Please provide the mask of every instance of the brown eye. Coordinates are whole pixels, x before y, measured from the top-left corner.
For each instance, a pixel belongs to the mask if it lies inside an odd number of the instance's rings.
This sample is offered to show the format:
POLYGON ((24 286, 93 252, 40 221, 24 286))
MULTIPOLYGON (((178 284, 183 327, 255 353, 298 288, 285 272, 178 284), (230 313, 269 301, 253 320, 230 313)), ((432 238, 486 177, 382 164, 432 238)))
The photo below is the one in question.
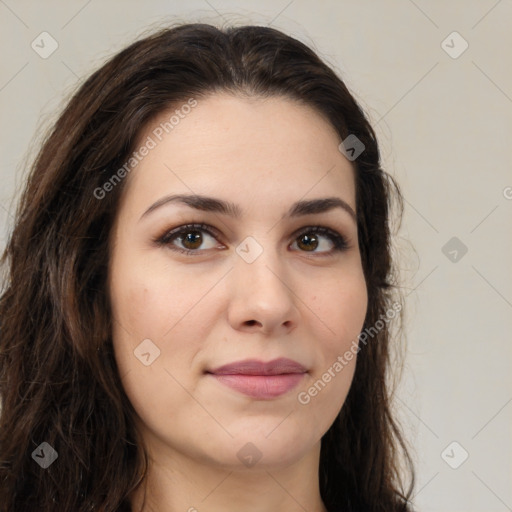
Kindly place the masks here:
MULTIPOLYGON (((191 224, 182 226, 165 233, 154 241, 158 244, 167 247, 172 250, 189 255, 200 255, 208 249, 219 248, 217 230, 205 224, 191 224), (204 247, 210 238, 210 247, 204 247)), ((327 256, 337 252, 346 250, 349 246, 346 238, 339 233, 329 228, 321 226, 310 226, 305 228, 296 236, 292 245, 297 245, 300 251, 314 254, 327 256)))
POLYGON ((199 255, 208 249, 218 247, 217 236, 214 229, 207 225, 203 224, 192 224, 179 227, 168 232, 154 241, 158 244, 167 247, 172 250, 189 255, 199 255), (202 247, 210 240, 210 246, 202 247))
POLYGON ((186 235, 178 237, 186 249, 196 249, 200 247, 203 242, 202 236, 199 231, 193 230, 195 231, 188 231, 186 235))
POLYGON ((298 246, 302 248, 307 251, 314 251, 318 246, 319 245, 317 237, 313 236, 309 236, 308 234, 305 234, 300 236, 298 240, 299 240, 298 246))
POLYGON ((308 252, 321 255, 328 255, 348 249, 349 245, 345 237, 332 229, 321 226, 309 226, 311 227, 304 228, 296 237, 294 244, 296 244, 302 252, 308 252), (329 240, 329 243, 323 242, 323 238, 329 240), (327 250, 315 250, 319 248, 327 250))

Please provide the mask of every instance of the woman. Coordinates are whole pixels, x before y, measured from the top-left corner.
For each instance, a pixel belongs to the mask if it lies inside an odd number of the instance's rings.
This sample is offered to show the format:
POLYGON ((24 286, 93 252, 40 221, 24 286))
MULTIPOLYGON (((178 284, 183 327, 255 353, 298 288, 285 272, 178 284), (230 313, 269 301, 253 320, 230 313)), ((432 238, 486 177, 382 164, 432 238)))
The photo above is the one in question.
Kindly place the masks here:
POLYGON ((411 466, 405 445, 390 411, 388 382, 390 321, 400 310, 391 264, 389 218, 392 199, 402 200, 398 186, 380 167, 378 146, 371 126, 341 80, 310 48, 274 29, 259 27, 220 29, 195 23, 163 30, 129 46, 92 75, 74 95, 40 150, 21 200, 14 229, 3 256, 6 278, 0 304, 1 333, 0 344, 0 511, 273 511, 408 511, 412 485, 405 491, 399 456, 411 466))

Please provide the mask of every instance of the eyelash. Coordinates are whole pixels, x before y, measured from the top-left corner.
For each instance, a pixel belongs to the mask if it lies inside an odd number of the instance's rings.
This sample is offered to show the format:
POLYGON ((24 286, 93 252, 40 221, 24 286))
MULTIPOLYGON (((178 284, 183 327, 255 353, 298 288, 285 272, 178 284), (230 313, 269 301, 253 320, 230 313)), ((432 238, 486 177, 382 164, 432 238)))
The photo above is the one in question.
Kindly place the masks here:
MULTIPOLYGON (((180 226, 157 237, 154 241, 158 246, 167 246, 172 250, 184 254, 194 256, 200 255, 205 250, 193 250, 180 248, 170 243, 180 235, 184 235, 191 231, 203 231, 213 238, 217 239, 219 235, 216 229, 206 224, 195 223, 180 226)), ((334 253, 341 252, 349 248, 348 241, 344 236, 333 230, 324 226, 307 226, 294 234, 294 241, 306 234, 314 233, 327 236, 333 243, 334 247, 331 251, 324 251, 319 253, 313 252, 313 254, 328 256, 334 253)), ((300 251, 306 253, 309 251, 300 251)))

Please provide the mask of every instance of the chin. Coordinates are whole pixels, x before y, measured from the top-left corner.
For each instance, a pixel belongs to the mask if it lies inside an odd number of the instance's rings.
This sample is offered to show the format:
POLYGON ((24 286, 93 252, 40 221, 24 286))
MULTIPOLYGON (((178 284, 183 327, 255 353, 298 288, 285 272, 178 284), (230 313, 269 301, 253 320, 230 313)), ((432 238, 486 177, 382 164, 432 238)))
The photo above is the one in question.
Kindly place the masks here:
POLYGON ((215 444, 215 453, 210 453, 212 459, 218 464, 230 470, 268 470, 289 467, 311 452, 319 443, 320 437, 318 439, 304 436, 304 432, 294 431, 280 427, 278 428, 275 423, 271 429, 243 429, 232 438, 215 444), (279 428, 283 429, 278 432, 279 428))

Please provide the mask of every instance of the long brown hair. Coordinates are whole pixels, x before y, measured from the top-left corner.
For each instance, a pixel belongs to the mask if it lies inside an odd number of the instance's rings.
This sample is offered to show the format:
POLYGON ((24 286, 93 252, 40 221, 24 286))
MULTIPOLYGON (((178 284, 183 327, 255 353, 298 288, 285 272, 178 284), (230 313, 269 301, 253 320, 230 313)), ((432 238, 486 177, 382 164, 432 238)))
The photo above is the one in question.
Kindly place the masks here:
MULTIPOLYGON (((161 30, 126 47, 87 79, 71 99, 44 142, 32 168, 16 212, 16 220, 1 261, 6 278, 0 299, 0 512, 43 512, 130 511, 129 494, 142 483, 148 460, 134 426, 135 412, 124 392, 113 354, 111 335, 112 319, 106 286, 109 255, 109 237, 123 185, 122 181, 99 199, 97 191, 126 162, 142 129, 158 114, 173 105, 221 91, 265 97, 284 95, 314 107, 333 125, 342 140, 353 134, 364 144, 364 152, 354 161, 359 245, 368 293, 368 308, 364 328, 373 328, 389 309, 399 292, 391 259, 390 213, 396 204, 400 219, 404 208, 399 187, 391 176, 381 169, 377 139, 365 115, 340 78, 306 45, 272 28, 250 26, 220 29, 204 24, 188 24, 161 30), (44 441, 56 450, 58 459, 44 470, 32 454, 44 441)), ((319 474, 322 499, 329 509, 387 511, 407 510, 414 480, 411 460, 391 410, 389 379, 391 337, 387 321, 360 350, 351 389, 339 415, 322 440, 319 474), (411 483, 406 490, 404 475, 411 483)))

